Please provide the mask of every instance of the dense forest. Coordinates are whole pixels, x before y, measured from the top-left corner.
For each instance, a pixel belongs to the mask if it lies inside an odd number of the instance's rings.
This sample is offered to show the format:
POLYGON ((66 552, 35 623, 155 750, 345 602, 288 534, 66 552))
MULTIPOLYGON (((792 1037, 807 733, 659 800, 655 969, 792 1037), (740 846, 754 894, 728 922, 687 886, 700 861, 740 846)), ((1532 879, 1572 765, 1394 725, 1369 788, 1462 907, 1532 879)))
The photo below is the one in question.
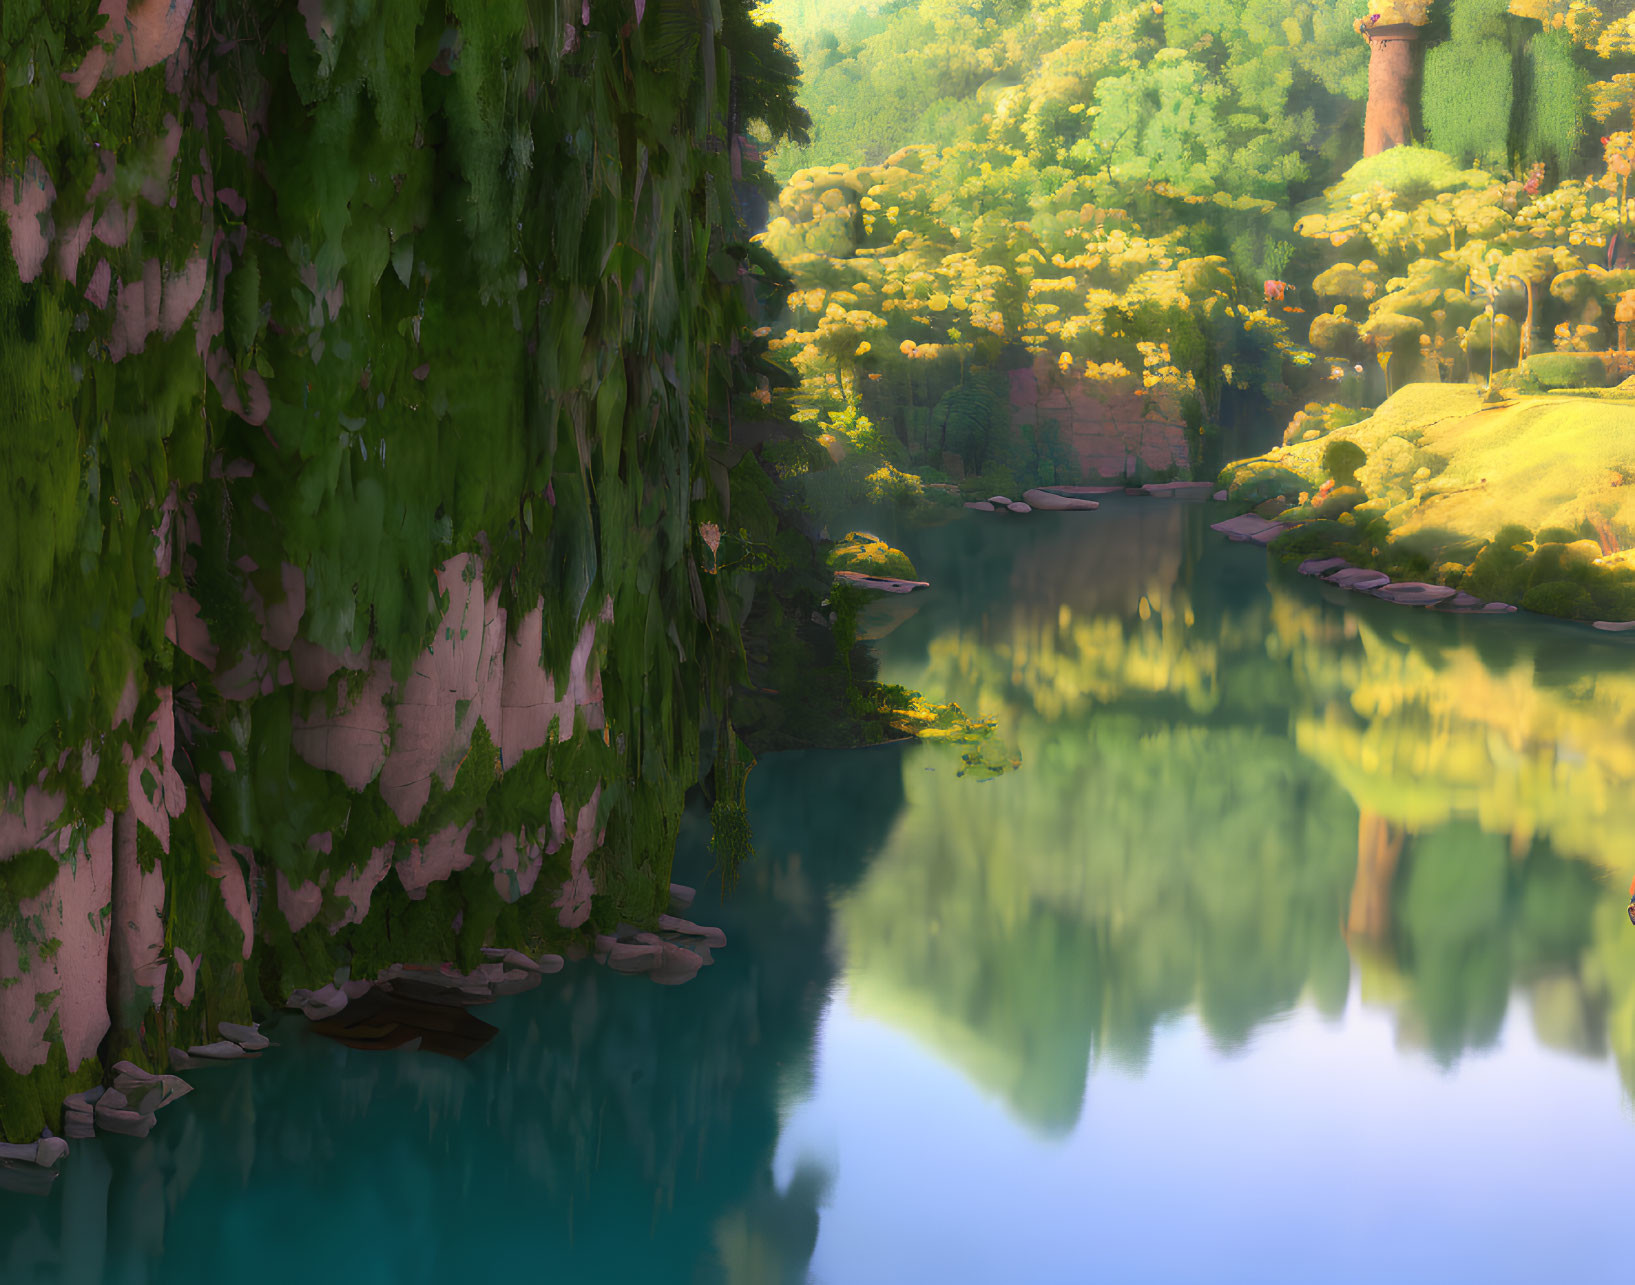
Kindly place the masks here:
POLYGON ((1526 376, 1547 386, 1596 381, 1581 354, 1618 348, 1617 304, 1634 283, 1624 251, 1635 82, 1635 21, 1630 5, 1479 0, 1379 4, 960 0, 836 4, 785 0, 767 6, 800 58, 812 140, 775 148, 768 163, 783 188, 763 239, 796 279, 775 345, 803 376, 793 407, 847 463, 810 483, 814 496, 925 498, 924 487, 964 482, 967 496, 1041 483, 1213 476, 1228 458, 1272 447, 1297 410, 1317 432, 1352 423, 1408 381, 1484 381, 1536 356, 1526 376))

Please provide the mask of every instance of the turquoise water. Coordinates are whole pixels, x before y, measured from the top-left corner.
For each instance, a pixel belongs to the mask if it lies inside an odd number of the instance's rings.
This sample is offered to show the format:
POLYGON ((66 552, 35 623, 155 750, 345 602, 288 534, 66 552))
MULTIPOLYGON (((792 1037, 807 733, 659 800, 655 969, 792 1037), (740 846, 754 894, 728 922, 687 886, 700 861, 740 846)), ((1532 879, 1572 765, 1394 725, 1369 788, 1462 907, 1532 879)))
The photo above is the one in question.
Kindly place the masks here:
MULTIPOLYGON (((548 1281, 636 1274, 683 1282, 1144 1281, 1626 1281, 1630 1173, 1635 1162, 1635 935, 1623 913, 1635 834, 1635 651, 1565 625, 1413 613, 1268 571, 1264 553, 1209 534, 1203 506, 1131 499, 1090 514, 968 519, 935 531, 893 532, 934 588, 873 612, 883 675, 996 721, 983 747, 924 744, 768 757, 749 782, 758 856, 726 903, 704 886, 694 917, 726 928, 730 944, 694 982, 674 990, 579 963, 534 991, 479 1010, 501 1033, 469 1061, 347 1050, 281 1020, 272 1052, 252 1064, 202 1072, 149 1138, 79 1143, 49 1199, 0 1195, 0 1281, 548 1281)), ((677 878, 706 883, 704 818, 689 816, 677 878)))

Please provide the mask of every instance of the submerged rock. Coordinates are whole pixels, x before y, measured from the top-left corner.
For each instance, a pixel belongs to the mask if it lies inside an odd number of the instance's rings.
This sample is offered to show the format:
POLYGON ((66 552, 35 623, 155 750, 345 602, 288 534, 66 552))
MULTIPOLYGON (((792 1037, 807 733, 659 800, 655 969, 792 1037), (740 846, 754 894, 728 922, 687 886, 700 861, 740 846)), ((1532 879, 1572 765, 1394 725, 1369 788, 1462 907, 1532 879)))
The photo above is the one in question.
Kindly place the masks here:
POLYGON ((968 509, 985 512, 993 512, 997 511, 997 506, 991 502, 985 501, 971 501, 965 503, 964 507, 968 509))

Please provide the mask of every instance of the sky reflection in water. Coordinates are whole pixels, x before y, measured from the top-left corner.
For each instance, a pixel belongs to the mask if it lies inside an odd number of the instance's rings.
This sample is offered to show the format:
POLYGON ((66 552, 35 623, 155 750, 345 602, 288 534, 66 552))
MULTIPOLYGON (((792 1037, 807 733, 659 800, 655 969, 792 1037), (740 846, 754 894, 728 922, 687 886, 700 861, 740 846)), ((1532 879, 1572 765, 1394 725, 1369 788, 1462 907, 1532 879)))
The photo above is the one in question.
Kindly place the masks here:
MULTIPOLYGON (((696 982, 674 991, 581 965, 539 990, 482 1010, 502 1034, 471 1062, 345 1051, 282 1022, 279 1048, 252 1066, 205 1072, 149 1139, 79 1147, 50 1201, 0 1196, 0 1279, 10 1282, 214 1279, 347 1281, 542 1280, 641 1271, 692 1282, 1123 1281, 1620 1280, 1635 1122, 1635 938, 1621 912, 1635 817, 1635 653, 1577 630, 1406 612, 1268 573, 1260 551, 1219 543, 1196 505, 1116 500, 1097 514, 972 521, 899 537, 936 588, 879 612, 884 676, 992 717, 1022 766, 987 782, 961 775, 957 748, 926 745, 768 758, 750 778, 758 858, 724 907, 705 891, 697 917, 726 926, 731 944, 696 982)), ((708 860, 698 816, 685 831, 677 877, 701 881, 708 860)))

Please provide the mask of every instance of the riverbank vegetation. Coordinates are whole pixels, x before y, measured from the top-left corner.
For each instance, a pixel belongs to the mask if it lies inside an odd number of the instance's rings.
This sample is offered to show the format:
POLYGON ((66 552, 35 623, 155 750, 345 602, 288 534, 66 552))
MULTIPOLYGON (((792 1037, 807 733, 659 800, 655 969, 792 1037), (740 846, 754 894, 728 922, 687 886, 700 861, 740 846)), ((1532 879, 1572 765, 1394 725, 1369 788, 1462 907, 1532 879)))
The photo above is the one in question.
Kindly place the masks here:
MULTIPOLYGON (((1635 320, 1635 271, 1629 267, 1628 176, 1635 159, 1635 18, 1620 6, 1538 0, 1445 0, 1389 6, 1068 0, 823 4, 778 0, 770 6, 801 59, 811 139, 774 150, 768 166, 784 185, 761 241, 785 263, 793 284, 768 334, 770 350, 796 371, 790 410, 835 464, 810 454, 782 465, 822 514, 865 500, 891 500, 930 515, 960 499, 1061 483, 1214 476, 1227 460, 1277 443, 1276 425, 1360 418, 1396 390, 1426 382, 1511 388, 1513 397, 1620 383, 1635 367, 1622 353, 1635 320), (1408 57, 1419 81, 1386 75, 1390 58, 1408 57)), ((1635 537, 1615 504, 1561 523, 1521 521, 1530 538, 1563 524, 1612 555, 1635 537)), ((1600 428, 1558 439, 1553 454, 1583 457, 1593 474, 1631 467, 1600 428)), ((1594 424, 1620 423, 1621 397, 1600 395, 1594 424)), ((1290 507, 1329 480, 1325 475, 1284 495, 1290 507)), ((1439 561, 1469 565, 1477 553, 1454 549, 1439 561)))

